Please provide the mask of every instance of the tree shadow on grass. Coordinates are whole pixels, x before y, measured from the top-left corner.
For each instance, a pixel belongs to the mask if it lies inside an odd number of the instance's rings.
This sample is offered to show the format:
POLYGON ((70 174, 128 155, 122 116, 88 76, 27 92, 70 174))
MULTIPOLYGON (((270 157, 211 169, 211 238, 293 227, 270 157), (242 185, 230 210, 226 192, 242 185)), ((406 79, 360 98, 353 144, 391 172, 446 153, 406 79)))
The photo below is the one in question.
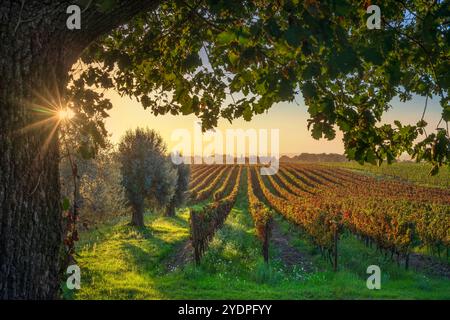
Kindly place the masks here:
POLYGON ((172 217, 163 217, 166 219, 175 227, 180 228, 189 228, 189 220, 186 221, 185 219, 177 214, 178 215, 176 215, 172 217))
POLYGON ((167 271, 167 266, 166 268, 167 261, 171 256, 176 254, 177 250, 180 246, 188 241, 188 237, 183 237, 176 239, 170 237, 171 230, 160 229, 156 230, 148 226, 134 229, 137 232, 141 238, 136 239, 140 242, 134 243, 128 241, 122 244, 124 251, 127 252, 132 260, 132 263, 139 269, 143 268, 145 270, 152 270, 152 273, 163 273, 167 271))
POLYGON ((156 252, 152 250, 155 246, 163 246, 161 241, 155 241, 150 244, 145 246, 148 248, 144 248, 138 245, 130 243, 126 243, 122 244, 123 251, 126 252, 127 256, 129 257, 132 268, 138 270, 139 272, 143 272, 151 274, 160 261, 160 252, 156 252))

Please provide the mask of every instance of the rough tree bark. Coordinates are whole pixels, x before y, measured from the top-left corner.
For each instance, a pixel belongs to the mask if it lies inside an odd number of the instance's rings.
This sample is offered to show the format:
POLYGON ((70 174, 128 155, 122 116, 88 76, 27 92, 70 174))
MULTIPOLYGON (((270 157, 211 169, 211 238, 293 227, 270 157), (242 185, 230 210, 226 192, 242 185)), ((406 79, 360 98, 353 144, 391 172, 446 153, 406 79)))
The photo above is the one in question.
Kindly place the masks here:
POLYGON ((132 218, 131 225, 138 227, 144 227, 144 207, 141 203, 141 205, 137 205, 133 206, 132 218))
POLYGON ((62 209, 60 203, 58 125, 56 118, 51 119, 52 115, 35 112, 36 106, 50 107, 58 102, 58 95, 63 95, 67 82, 67 76, 71 66, 87 46, 98 37, 130 19, 139 12, 157 6, 158 1, 122 1, 112 10, 106 13, 98 12, 94 4, 82 14, 82 29, 71 31, 66 28, 66 7, 74 2, 51 0, 2 0, 0 4, 0 213, 0 299, 53 299, 58 297, 60 277, 59 257, 62 243, 62 209), (29 126, 42 120, 39 126, 29 126))
POLYGON ((165 214, 166 214, 166 216, 170 217, 174 217, 176 213, 176 207, 174 202, 172 200, 168 206, 167 206, 165 214))

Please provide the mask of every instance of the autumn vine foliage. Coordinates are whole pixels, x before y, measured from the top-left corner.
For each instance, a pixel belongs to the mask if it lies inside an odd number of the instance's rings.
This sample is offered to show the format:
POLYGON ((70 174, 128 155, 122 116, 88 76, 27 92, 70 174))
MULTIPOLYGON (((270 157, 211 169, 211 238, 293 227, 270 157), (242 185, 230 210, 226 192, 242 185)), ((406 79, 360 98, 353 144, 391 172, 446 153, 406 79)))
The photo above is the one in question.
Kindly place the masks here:
POLYGON ((363 240, 367 246, 375 245, 378 250, 399 260, 404 259, 406 268, 409 264, 409 256, 415 247, 426 247, 433 253, 439 255, 450 247, 450 191, 442 189, 427 188, 402 182, 387 180, 379 180, 340 169, 332 169, 315 165, 284 165, 277 175, 264 178, 255 171, 262 193, 270 205, 289 220, 305 231, 328 258, 337 268, 337 248, 339 233, 348 232, 363 240), (315 192, 307 192, 298 188, 303 185, 314 186, 315 192))
POLYGON ((226 172, 227 168, 226 166, 217 166, 216 170, 213 170, 206 178, 191 189, 191 198, 194 203, 201 202, 199 201, 205 200, 210 197, 211 194, 216 188, 222 179, 225 172, 226 172))
POLYGON ((232 168, 228 173, 225 178, 225 179, 222 184, 213 194, 213 199, 216 201, 222 198, 223 198, 227 191, 228 186, 232 180, 236 179, 236 175, 238 174, 237 168, 232 168))
POLYGON ((216 168, 216 167, 212 165, 210 166, 202 166, 202 168, 198 169, 198 170, 190 181, 189 183, 189 187, 191 191, 197 188, 198 184, 201 184, 207 176, 211 174, 216 168))
MULTIPOLYGON (((238 194, 240 179, 241 181, 242 166, 239 166, 236 172, 234 183, 230 192, 227 196, 213 202, 199 210, 191 209, 190 216, 190 222, 191 240, 194 251, 195 262, 199 264, 203 254, 207 248, 209 242, 212 238, 217 230, 221 227, 234 205, 238 194)), ((228 186, 228 180, 227 183, 227 188, 228 186)))
POLYGON ((274 182, 273 177, 267 176, 271 185, 273 193, 263 180, 262 176, 255 171, 261 190, 269 205, 281 214, 288 220, 298 226, 308 234, 313 242, 320 250, 323 255, 329 259, 336 269, 336 265, 338 233, 340 228, 340 206, 330 201, 324 201, 320 198, 306 197, 299 197, 292 194, 274 182))
POLYGON ((269 243, 272 231, 273 223, 273 215, 271 210, 264 203, 260 201, 258 196, 256 195, 258 188, 254 188, 257 182, 253 177, 251 168, 247 166, 247 191, 249 206, 249 211, 253 219, 255 226, 256 231, 256 235, 262 244, 262 251, 265 263, 268 263, 269 257, 269 243))

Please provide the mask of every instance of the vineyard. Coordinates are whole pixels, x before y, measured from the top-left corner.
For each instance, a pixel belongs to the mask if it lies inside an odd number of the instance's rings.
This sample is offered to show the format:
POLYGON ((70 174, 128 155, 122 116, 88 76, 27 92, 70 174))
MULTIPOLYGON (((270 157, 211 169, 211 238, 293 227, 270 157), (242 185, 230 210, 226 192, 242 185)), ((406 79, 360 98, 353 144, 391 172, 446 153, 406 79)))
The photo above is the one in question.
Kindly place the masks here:
MULTIPOLYGON (((162 238, 134 253, 136 261, 150 259, 152 271, 149 278, 161 277, 163 296, 200 298, 211 294, 209 285, 231 288, 226 297, 247 297, 236 292, 244 289, 258 297, 280 297, 280 293, 275 293, 276 288, 286 290, 289 299, 310 294, 315 297, 330 297, 327 285, 317 279, 324 277, 333 283, 332 292, 338 285, 344 292, 343 297, 418 297, 423 293, 420 288, 436 287, 438 297, 450 298, 450 190, 437 187, 427 187, 414 183, 392 179, 385 179, 335 166, 285 163, 274 176, 261 175, 259 165, 192 165, 191 171, 188 206, 179 212, 175 218, 146 217, 152 233, 134 234, 124 225, 115 237, 133 238, 139 246, 161 232, 162 238), (390 280, 393 291, 374 293, 365 289, 365 269, 372 264, 379 265, 389 273, 389 277, 398 278, 398 289, 394 280, 390 280), (178 280, 191 289, 191 293, 181 292, 173 287, 178 280), (208 280, 207 289, 196 290, 198 278, 208 280), (161 251, 150 257, 145 252, 154 252, 158 242, 163 244, 161 251), (358 286, 356 291, 346 292, 341 286, 358 286), (164 231, 168 228, 176 228, 172 238, 164 231), (350 277, 349 284, 343 285, 341 277, 350 277), (321 285, 305 288, 318 281, 321 285), (309 262, 309 271, 302 267, 309 262), (253 282, 263 287, 253 288, 253 282), (410 283, 418 283, 418 289, 410 283), (230 282, 230 277, 238 280, 230 282), (169 295, 166 290, 173 290, 169 295)), ((94 257, 91 239, 82 243, 81 256, 89 262, 94 257)), ((78 297, 97 297, 98 292, 82 291, 78 297)), ((107 247, 99 249, 103 252, 116 249, 107 247)), ((114 297, 121 298, 120 290, 114 297)), ((97 281, 103 277, 96 273, 97 281)))
MULTIPOLYGON (((450 190, 427 188, 405 183, 390 181, 381 181, 340 169, 330 169, 313 165, 285 165, 275 176, 262 176, 258 166, 247 166, 249 209, 255 223, 258 238, 267 246, 270 229, 270 209, 274 209, 287 220, 308 234, 312 241, 333 265, 334 269, 338 269, 338 243, 340 234, 346 232, 350 233, 361 239, 368 246, 375 246, 380 253, 396 257, 397 261, 403 260, 407 269, 410 253, 417 247, 424 247, 432 254, 440 257, 443 252, 448 259, 450 244, 450 190)), ((243 166, 232 168, 214 196, 214 202, 202 209, 201 213, 195 211, 191 211, 191 224, 194 244, 201 238, 200 251, 204 251, 206 242, 221 225, 234 204, 241 173, 243 166), (231 188, 230 194, 225 196, 226 190, 231 188)), ((221 180, 225 167, 218 166, 204 170, 208 173, 202 182, 192 189, 196 200, 206 199, 197 195, 211 193, 211 188, 221 180)), ((204 176, 203 170, 197 169, 192 177, 194 181, 204 176)))

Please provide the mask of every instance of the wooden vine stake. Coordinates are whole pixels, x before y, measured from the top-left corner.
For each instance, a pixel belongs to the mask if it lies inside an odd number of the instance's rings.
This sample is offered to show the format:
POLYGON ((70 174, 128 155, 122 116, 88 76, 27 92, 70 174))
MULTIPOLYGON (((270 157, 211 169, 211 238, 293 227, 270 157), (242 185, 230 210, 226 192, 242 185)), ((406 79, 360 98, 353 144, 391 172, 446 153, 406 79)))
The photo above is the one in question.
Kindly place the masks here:
POLYGON ((192 245, 194 249, 194 257, 195 263, 196 265, 200 265, 201 254, 200 253, 199 243, 197 235, 197 231, 196 214, 194 210, 190 209, 190 219, 191 235, 191 239, 192 245))
POLYGON ((336 272, 338 269, 338 248, 339 230, 339 225, 338 221, 334 220, 333 219, 334 228, 333 255, 333 270, 336 272))

